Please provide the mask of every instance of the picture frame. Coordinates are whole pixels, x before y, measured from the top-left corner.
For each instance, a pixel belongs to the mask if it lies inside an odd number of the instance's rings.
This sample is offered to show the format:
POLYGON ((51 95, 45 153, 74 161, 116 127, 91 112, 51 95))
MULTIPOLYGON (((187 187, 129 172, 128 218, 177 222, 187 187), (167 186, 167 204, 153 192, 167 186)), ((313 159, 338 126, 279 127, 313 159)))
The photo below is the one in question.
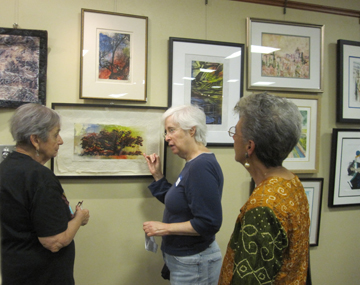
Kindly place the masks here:
POLYGON ((303 122, 302 134, 299 143, 284 161, 283 166, 295 173, 318 173, 319 153, 320 123, 321 97, 312 95, 301 95, 301 97, 294 95, 285 95, 285 97, 297 105, 303 118, 302 124, 303 122))
POLYGON ((319 242, 320 225, 321 215, 322 200, 323 186, 323 178, 299 178, 302 183, 309 202, 310 229, 310 246, 318 246, 319 242))
POLYGON ((168 107, 186 104, 192 104, 197 105, 204 110, 207 118, 207 145, 218 146, 216 145, 229 146, 233 144, 233 139, 228 134, 229 128, 237 123, 239 118, 232 110, 243 94, 244 44, 183 38, 169 37, 169 70, 168 93, 168 107))
MULTIPOLYGON (((319 242, 320 223, 321 215, 322 200, 323 186, 323 178, 302 178, 298 177, 303 185, 309 204, 310 229, 309 236, 309 242, 310 246, 318 246, 319 242)), ((251 179, 250 186, 250 196, 256 187, 255 183, 253 179, 251 179)))
POLYGON ((0 28, 0 107, 5 108, 15 108, 27 103, 36 103, 46 105, 46 81, 47 71, 48 41, 48 35, 47 31, 41 30, 15 29, 5 28, 0 28))
POLYGON ((358 183, 359 171, 357 164, 358 157, 360 153, 360 130, 356 129, 352 129, 334 128, 332 134, 331 156, 330 167, 329 191, 328 204, 329 207, 334 207, 353 206, 360 205, 360 187, 358 183))
POLYGON ((341 39, 337 41, 337 122, 344 123, 360 123, 360 42, 344 40, 341 39))
POLYGON ((165 171, 166 153, 161 119, 166 107, 125 106, 117 105, 53 103, 52 108, 61 116, 61 130, 60 134, 64 143, 60 146, 57 156, 51 160, 51 168, 56 176, 66 178, 84 177, 88 178, 111 177, 143 177, 152 176, 149 170, 143 154, 156 153, 160 156, 163 174, 165 171))
POLYGON ((283 21, 278 21, 254 18, 247 17, 247 59, 248 77, 247 88, 250 90, 270 90, 300 92, 323 92, 323 87, 324 25, 320 25, 283 21))
POLYGON ((81 9, 81 37, 80 60, 80 99, 90 99, 121 100, 146 102, 147 98, 147 62, 148 40, 148 17, 86 9, 81 9))

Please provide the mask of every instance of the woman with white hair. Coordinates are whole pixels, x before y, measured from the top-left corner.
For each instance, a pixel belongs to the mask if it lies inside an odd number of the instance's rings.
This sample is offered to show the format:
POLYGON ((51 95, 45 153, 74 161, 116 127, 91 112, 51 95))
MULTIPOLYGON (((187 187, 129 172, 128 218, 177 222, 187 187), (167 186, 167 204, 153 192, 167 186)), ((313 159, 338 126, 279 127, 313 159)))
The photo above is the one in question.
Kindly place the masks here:
POLYGON ((155 180, 149 186, 150 191, 159 201, 165 204, 163 222, 151 221, 143 223, 143 228, 147 236, 162 236, 162 243, 161 247, 166 265, 170 271, 170 284, 217 284, 222 261, 221 251, 215 239, 215 235, 220 229, 222 222, 222 213, 221 200, 223 184, 223 173, 214 155, 206 146, 206 118, 204 112, 195 106, 188 105, 169 108, 162 117, 165 124, 165 139, 173 153, 184 159, 186 163, 177 180, 174 184, 169 183, 161 172, 160 160, 158 154, 144 155, 148 164, 149 169, 155 180))

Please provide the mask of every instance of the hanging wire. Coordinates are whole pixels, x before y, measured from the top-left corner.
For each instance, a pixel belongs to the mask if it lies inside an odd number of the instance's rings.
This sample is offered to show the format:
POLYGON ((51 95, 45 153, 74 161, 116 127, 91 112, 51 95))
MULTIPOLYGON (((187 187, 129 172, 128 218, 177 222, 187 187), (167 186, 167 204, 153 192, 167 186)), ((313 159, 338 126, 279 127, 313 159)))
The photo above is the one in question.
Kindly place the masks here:
POLYGON ((205 0, 205 38, 207 41, 207 9, 206 5, 208 4, 208 0, 205 0))
POLYGON ((18 26, 19 18, 19 0, 15 0, 14 6, 15 4, 14 11, 15 9, 14 13, 15 23, 14 21, 13 28, 16 29, 17 29, 19 25, 18 26))

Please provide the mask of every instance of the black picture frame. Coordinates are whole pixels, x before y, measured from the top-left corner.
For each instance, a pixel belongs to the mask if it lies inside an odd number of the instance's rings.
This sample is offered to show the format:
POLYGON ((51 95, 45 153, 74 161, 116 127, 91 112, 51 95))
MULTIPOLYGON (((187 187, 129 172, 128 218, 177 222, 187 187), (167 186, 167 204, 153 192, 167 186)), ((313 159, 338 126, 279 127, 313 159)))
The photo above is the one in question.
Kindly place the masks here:
POLYGON ((360 123, 360 42, 351 41, 339 39, 337 42, 337 114, 337 122, 344 123, 360 123))
POLYGON ((164 175, 166 167, 166 151, 161 118, 167 107, 154 107, 119 105, 84 104, 53 103, 52 108, 61 116, 61 130, 60 135, 64 142, 60 147, 57 156, 51 160, 51 169, 58 178, 104 178, 127 177, 152 177, 142 153, 155 153, 159 154, 164 175), (124 149, 119 145, 130 141, 124 149), (125 137, 126 141, 121 141, 121 137, 125 137), (129 130, 128 139, 126 134, 129 130))
POLYGON ((328 204, 329 207, 360 206, 360 179, 358 183, 360 176, 359 169, 357 166, 357 160, 360 153, 360 130, 354 129, 334 128, 332 134, 331 156, 330 167, 329 189, 328 204))
POLYGON ((299 178, 302 183, 309 202, 310 220, 311 221, 310 228, 310 245, 311 247, 320 245, 319 244, 320 225, 321 215, 322 201, 324 178, 299 178))
POLYGON ((0 107, 5 108, 16 108, 23 104, 30 103, 46 104, 46 79, 47 75, 48 35, 47 31, 39 30, 0 28, 0 107))
POLYGON ((228 134, 228 130, 238 122, 239 117, 233 113, 233 108, 243 95, 244 61, 245 45, 240 43, 235 43, 215 41, 171 37, 169 38, 168 103, 168 107, 186 104, 192 104, 197 105, 203 109, 207 117, 207 144, 210 146, 233 146, 233 139, 228 134), (209 76, 213 76, 211 81, 209 76))

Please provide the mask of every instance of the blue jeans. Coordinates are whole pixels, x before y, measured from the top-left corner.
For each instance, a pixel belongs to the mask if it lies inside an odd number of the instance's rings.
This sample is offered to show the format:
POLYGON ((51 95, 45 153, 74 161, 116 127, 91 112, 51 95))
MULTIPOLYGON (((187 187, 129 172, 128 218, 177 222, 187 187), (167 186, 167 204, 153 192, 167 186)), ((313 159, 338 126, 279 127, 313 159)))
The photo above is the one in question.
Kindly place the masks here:
POLYGON ((189 256, 175 256, 164 253, 164 260, 170 271, 170 283, 173 285, 214 285, 218 283, 218 281, 222 264, 222 257, 220 249, 216 241, 214 241, 207 249, 197 254, 189 256))

